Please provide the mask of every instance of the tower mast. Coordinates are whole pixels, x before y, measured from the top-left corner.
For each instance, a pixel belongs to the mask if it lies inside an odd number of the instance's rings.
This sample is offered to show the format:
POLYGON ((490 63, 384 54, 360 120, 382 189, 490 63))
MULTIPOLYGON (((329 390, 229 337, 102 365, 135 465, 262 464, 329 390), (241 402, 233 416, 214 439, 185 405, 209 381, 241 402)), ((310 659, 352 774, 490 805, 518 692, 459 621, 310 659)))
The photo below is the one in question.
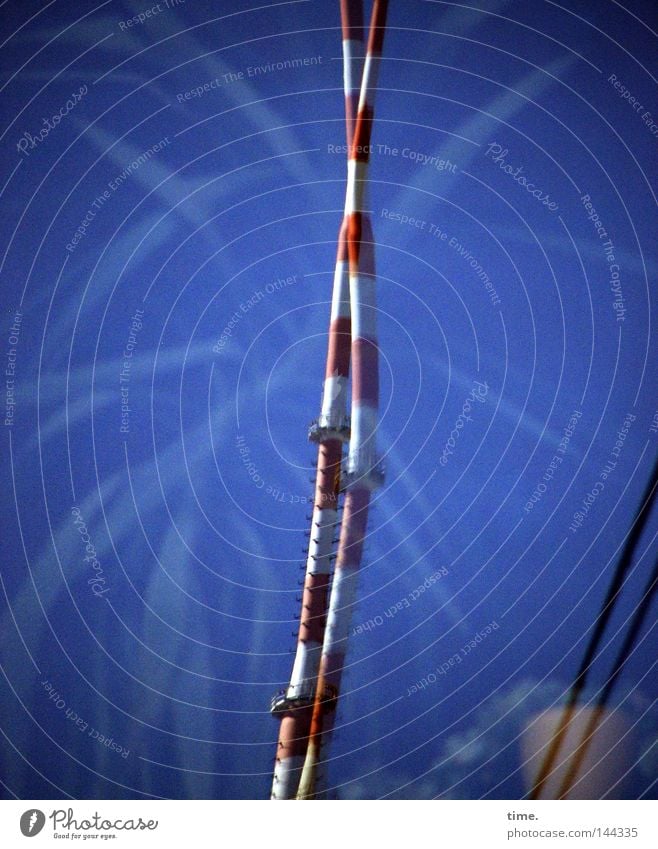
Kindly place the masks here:
POLYGON ((367 526, 371 492, 383 484, 383 474, 376 447, 379 399, 376 286, 373 233, 365 202, 365 191, 370 156, 374 101, 385 31, 388 0, 374 0, 356 124, 349 158, 347 204, 350 302, 352 317, 352 425, 345 481, 345 504, 319 672, 308 747, 298 797, 302 799, 313 798, 317 791, 317 774, 322 744, 326 743, 332 728, 347 648, 347 642, 367 526))
MULTIPOLYGON (((272 789, 272 799, 295 799, 308 743, 311 719, 317 686, 317 676, 326 620, 328 591, 334 555, 335 535, 338 524, 338 507, 343 447, 350 434, 346 405, 351 348, 350 286, 348 248, 348 201, 346 197, 346 211, 339 231, 337 256, 334 275, 326 370, 320 415, 309 430, 309 439, 318 445, 316 485, 296 653, 289 686, 272 700, 272 713, 281 720, 272 789)), ((347 148, 351 151, 363 65, 363 12, 361 0, 341 0, 347 148)))

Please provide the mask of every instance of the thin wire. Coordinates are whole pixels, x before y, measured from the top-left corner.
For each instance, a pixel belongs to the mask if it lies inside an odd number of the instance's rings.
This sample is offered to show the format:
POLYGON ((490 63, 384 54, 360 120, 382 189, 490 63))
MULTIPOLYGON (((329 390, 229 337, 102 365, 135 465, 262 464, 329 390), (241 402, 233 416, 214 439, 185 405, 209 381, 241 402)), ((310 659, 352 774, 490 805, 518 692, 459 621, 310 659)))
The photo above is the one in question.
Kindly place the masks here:
POLYGON ((620 673, 630 654, 644 623, 651 606, 652 600, 658 586, 658 557, 644 590, 642 599, 636 609, 629 629, 617 656, 611 673, 598 698, 593 712, 583 735, 582 741, 576 750, 571 760, 569 767, 560 787, 558 798, 562 799, 567 796, 581 770, 586 755, 620 673))
POLYGON ((529 796, 533 800, 539 799, 547 779, 553 771, 556 759, 574 715, 576 705, 584 689, 591 666, 632 562, 634 552, 645 524, 658 482, 658 457, 655 462, 648 482, 643 494, 642 501, 614 573, 608 592, 595 621, 595 627, 577 675, 569 691, 558 728, 552 740, 529 796))

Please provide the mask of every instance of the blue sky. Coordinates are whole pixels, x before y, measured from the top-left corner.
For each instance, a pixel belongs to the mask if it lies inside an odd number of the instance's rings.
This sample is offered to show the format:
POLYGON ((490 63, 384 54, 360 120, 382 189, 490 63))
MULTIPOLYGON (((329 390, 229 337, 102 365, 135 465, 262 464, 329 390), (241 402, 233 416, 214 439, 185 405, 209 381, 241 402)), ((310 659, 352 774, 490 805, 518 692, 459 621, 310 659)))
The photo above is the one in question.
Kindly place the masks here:
MULTIPOLYGON (((39 4, 8 3, 3 20, 2 310, 11 424, 4 424, 2 669, 2 794, 7 798, 267 798, 277 730, 268 702, 290 673, 314 457, 306 426, 319 412, 336 239, 344 200, 344 134, 338 5, 304 0, 250 7, 237 2, 39 4)), ((489 2, 471 6, 415 0, 391 5, 377 100, 368 204, 376 237, 382 400, 379 442, 387 467, 386 485, 375 498, 344 687, 325 779, 332 795, 344 798, 520 798, 525 791, 519 735, 530 717, 560 701, 573 676, 656 452, 655 229, 655 47, 649 3, 489 2), (414 684, 446 665, 436 682, 409 694, 414 684)), ((615 690, 615 704, 628 724, 632 770, 613 795, 654 797, 655 633, 646 629, 615 690)), ((655 556, 655 512, 592 672, 588 699, 601 686, 655 556)))

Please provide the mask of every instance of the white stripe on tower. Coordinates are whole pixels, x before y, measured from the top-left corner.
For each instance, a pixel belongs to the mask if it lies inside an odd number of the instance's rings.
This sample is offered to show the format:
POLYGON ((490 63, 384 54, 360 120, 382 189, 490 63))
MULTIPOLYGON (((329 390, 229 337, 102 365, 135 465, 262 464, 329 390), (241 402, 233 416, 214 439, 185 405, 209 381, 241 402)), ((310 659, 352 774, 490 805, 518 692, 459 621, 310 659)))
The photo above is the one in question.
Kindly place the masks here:
MULTIPOLYGON (((333 557, 343 444, 350 437, 346 407, 351 348, 351 332, 347 235, 347 217, 340 226, 334 278, 327 361, 320 416, 309 432, 309 439, 319 443, 316 490, 312 520, 298 643, 289 688, 273 700, 273 713, 282 717, 272 790, 272 799, 290 799, 296 796, 307 747, 326 617, 328 585, 333 557)), ((350 149, 355 124, 363 59, 363 16, 361 0, 340 0, 343 16, 343 40, 346 107, 346 138, 350 149)))
POLYGON ((311 726, 311 735, 303 771, 298 798, 308 799, 315 797, 321 745, 325 743, 332 726, 347 646, 347 639, 356 591, 356 581, 365 537, 371 491, 382 484, 383 478, 375 445, 379 399, 374 242, 371 225, 364 206, 376 85, 385 30, 388 0, 375 0, 373 9, 357 119, 350 153, 346 210, 352 333, 352 414, 350 444, 346 478, 348 487, 329 606, 311 726))

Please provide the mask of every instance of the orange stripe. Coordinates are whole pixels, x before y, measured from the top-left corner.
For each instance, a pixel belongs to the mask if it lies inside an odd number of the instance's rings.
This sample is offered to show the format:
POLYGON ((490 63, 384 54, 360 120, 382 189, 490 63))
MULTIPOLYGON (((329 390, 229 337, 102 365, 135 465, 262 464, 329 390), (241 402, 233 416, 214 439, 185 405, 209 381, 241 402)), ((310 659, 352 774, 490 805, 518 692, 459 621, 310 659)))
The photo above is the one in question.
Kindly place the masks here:
POLYGON ((342 35, 343 40, 364 41, 364 31, 363 6, 361 0, 341 0, 341 13, 342 35))

